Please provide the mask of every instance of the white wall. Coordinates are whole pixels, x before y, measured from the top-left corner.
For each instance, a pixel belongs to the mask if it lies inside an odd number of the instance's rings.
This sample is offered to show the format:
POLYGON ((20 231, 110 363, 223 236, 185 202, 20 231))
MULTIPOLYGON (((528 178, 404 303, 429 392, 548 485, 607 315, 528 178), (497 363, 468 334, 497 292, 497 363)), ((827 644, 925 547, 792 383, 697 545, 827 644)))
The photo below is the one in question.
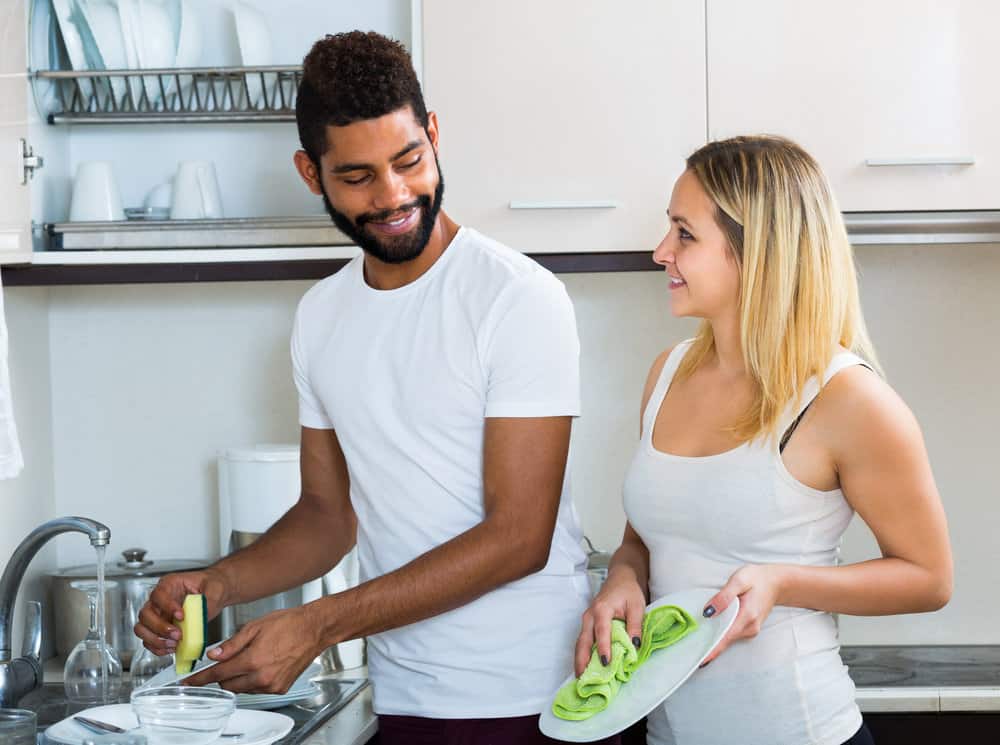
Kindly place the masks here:
MULTIPOLYGON (((215 454, 219 448, 262 442, 296 441, 295 394, 286 349, 292 313, 308 282, 55 288, 50 291, 55 500, 51 513, 78 513, 104 520, 112 526, 114 550, 140 543, 160 558, 203 557, 216 551, 215 454)), ((909 403, 924 426, 932 461, 950 519, 957 560, 957 586, 953 603, 939 615, 880 619, 840 619, 846 643, 998 643, 993 619, 1000 611, 999 581, 993 568, 1000 502, 992 465, 996 458, 994 423, 1000 410, 1000 391, 994 383, 1000 364, 1000 313, 995 300, 1000 274, 1000 246, 865 247, 858 250, 868 322, 891 382, 909 403)), ((636 437, 641 386, 652 358, 665 346, 691 334, 692 322, 669 318, 663 279, 659 272, 562 276, 575 302, 583 347, 584 417, 575 428, 573 473, 578 505, 585 529, 600 546, 614 547, 624 523, 619 488, 636 437)), ((853 526, 845 542, 845 560, 852 561, 875 554, 863 526, 853 526)), ((58 541, 59 565, 93 560, 86 541, 58 541)), ((9 301, 23 318, 33 312, 25 293, 10 293, 9 301)))
MULTIPOLYGON (((0 570, 23 538, 37 525, 55 516, 49 364, 49 332, 47 291, 39 288, 4 288, 10 352, 10 372, 14 412, 25 463, 24 469, 16 479, 0 480, 0 570)), ((14 650, 18 654, 24 599, 44 600, 44 589, 39 575, 55 566, 55 547, 50 543, 30 564, 19 594, 15 615, 14 650)), ((70 537, 58 537, 55 542, 68 541, 70 537)))

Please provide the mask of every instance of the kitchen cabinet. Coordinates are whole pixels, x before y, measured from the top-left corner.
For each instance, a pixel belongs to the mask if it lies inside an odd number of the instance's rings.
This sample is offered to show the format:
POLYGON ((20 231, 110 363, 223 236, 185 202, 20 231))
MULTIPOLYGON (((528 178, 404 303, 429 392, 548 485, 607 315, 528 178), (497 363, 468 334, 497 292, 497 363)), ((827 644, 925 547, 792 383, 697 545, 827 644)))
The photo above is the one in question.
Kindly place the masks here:
MULTIPOLYGON (((292 163, 292 154, 299 146, 292 104, 302 57, 320 35, 356 28, 373 29, 402 40, 419 58, 420 0, 371 0, 365 3, 329 3, 318 0, 289 0, 280 4, 261 0, 245 0, 266 34, 248 67, 246 40, 255 35, 238 36, 231 3, 218 0, 178 3, 198 33, 194 56, 160 74, 133 75, 96 70, 90 78, 73 69, 52 0, 10 0, 0 16, 0 258, 2 263, 75 261, 84 252, 40 251, 64 241, 82 247, 89 238, 97 248, 128 228, 142 248, 173 248, 176 255, 159 261, 184 261, 184 253, 207 245, 231 256, 230 262, 264 258, 345 259, 358 250, 328 224, 321 201, 302 185, 292 163), (153 187, 169 183, 182 160, 212 160, 219 181, 226 223, 206 219, 187 226, 124 221, 83 232, 84 223, 67 224, 74 176, 82 162, 95 160, 110 162, 123 207, 140 207, 153 187), (301 224, 289 224, 289 218, 301 218, 301 224), (44 230, 54 224, 67 229, 44 230)), ((117 21, 115 5, 103 0, 92 0, 85 8, 109 10, 117 21)), ((119 256, 143 253, 106 251, 100 261, 114 263, 119 256)), ((169 7, 159 3, 147 3, 147 7, 169 7)), ((90 14, 91 28, 99 27, 90 14)))
POLYGON ((883 0, 874 4, 860 0, 821 4, 776 0, 707 0, 708 123, 711 139, 746 133, 768 132, 790 136, 816 156, 826 171, 844 211, 996 210, 1000 205, 1000 98, 995 93, 995 72, 1000 66, 1000 49, 994 34, 1000 23, 1000 5, 972 0, 883 0))
POLYGON ((653 250, 668 225, 665 213, 673 183, 684 167, 684 158, 705 141, 704 4, 701 0, 635 0, 625 5, 589 0, 538 3, 527 0, 507 0, 501 3, 471 3, 464 0, 434 0, 423 7, 424 88, 428 107, 438 113, 441 136, 441 163, 446 185, 446 208, 452 216, 515 248, 532 254, 653 250))

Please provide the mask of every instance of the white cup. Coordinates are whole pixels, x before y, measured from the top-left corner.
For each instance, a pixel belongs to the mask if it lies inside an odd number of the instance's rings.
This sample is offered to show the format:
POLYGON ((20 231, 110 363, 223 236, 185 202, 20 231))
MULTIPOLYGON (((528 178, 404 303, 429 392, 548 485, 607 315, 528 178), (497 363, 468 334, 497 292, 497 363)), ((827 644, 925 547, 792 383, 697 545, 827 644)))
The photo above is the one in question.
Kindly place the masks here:
POLYGON ((170 219, 190 219, 219 218, 224 217, 220 190, 214 166, 211 161, 182 161, 173 180, 170 219))
POLYGON ((125 219, 120 195, 111 165, 108 161, 86 161, 79 164, 72 192, 69 220, 73 222, 80 221, 120 221, 125 219))

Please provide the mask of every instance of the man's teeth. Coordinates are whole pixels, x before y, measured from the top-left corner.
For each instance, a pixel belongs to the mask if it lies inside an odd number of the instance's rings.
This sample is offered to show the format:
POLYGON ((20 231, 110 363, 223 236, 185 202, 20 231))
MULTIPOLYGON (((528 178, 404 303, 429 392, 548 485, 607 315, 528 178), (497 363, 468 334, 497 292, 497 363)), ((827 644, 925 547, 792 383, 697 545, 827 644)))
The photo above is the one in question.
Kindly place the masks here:
POLYGON ((411 216, 412 212, 410 212, 395 220, 384 222, 383 224, 391 226, 397 226, 405 222, 411 216))

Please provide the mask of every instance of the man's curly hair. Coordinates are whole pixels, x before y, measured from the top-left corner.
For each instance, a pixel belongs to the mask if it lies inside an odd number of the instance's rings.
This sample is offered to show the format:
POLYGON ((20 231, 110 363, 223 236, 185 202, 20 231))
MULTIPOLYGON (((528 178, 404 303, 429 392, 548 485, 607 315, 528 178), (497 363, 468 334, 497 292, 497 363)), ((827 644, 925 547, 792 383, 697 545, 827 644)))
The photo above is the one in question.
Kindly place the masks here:
POLYGON ((422 127, 427 128, 428 118, 420 87, 409 55, 401 43, 374 32, 351 31, 326 36, 315 43, 303 62, 303 76, 297 93, 296 117, 300 141, 304 150, 316 165, 327 148, 325 128, 329 126, 344 126, 357 121, 377 118, 409 105, 422 127))

